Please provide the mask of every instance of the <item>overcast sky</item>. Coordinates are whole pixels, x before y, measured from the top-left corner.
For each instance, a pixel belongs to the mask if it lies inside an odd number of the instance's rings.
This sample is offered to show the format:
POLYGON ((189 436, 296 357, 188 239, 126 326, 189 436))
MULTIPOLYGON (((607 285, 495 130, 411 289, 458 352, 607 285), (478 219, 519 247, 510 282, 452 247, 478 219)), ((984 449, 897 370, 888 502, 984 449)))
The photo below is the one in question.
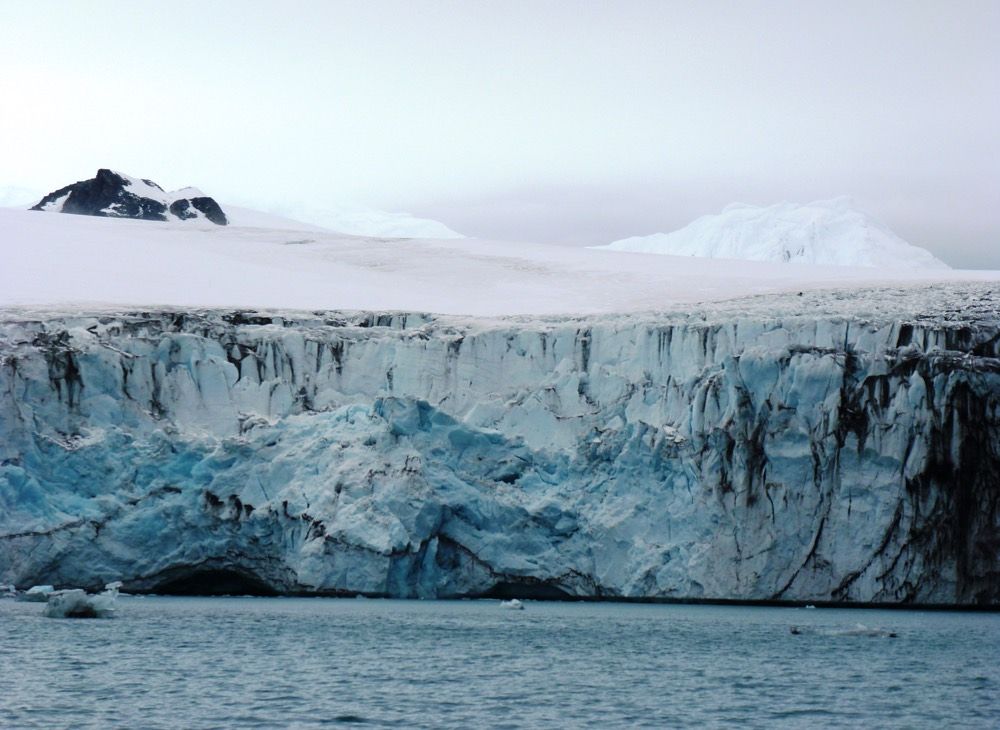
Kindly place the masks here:
POLYGON ((956 266, 1000 267, 1000 2, 623 2, 205 2, 75 2, 0 0, 0 183, 50 191, 106 167, 153 179, 169 189, 191 184, 224 201, 247 201, 261 208, 353 202, 434 217, 469 235, 584 244, 672 229, 734 201, 765 204, 788 200, 801 202, 848 194, 904 237, 956 266))

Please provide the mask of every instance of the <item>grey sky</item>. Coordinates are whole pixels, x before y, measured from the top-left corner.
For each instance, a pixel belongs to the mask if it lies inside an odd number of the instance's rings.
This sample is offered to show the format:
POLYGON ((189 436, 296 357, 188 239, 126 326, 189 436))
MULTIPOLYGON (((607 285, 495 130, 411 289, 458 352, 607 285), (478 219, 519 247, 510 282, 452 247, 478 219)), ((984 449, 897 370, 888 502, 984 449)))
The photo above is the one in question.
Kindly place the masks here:
POLYGON ((848 194, 912 242, 926 247, 953 265, 1000 268, 1000 2, 355 2, 32 2, 0 0, 0 183, 50 190, 108 166, 156 180, 167 187, 195 184, 221 199, 250 201, 259 206, 350 201, 433 216, 466 234, 581 244, 675 228, 731 202, 803 201, 848 194))

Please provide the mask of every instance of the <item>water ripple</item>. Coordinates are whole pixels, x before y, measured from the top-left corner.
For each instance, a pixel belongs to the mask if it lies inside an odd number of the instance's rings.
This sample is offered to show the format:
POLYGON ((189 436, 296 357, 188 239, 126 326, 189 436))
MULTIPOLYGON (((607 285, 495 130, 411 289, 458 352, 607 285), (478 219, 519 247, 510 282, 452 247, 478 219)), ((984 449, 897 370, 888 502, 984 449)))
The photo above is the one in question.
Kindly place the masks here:
POLYGON ((425 602, 280 599, 125 598, 114 621, 58 621, 42 618, 38 605, 0 601, 0 713, 4 727, 145 728, 317 727, 358 725, 366 727, 768 727, 989 727, 1000 715, 1000 615, 980 614, 589 604, 528 603, 525 612, 505 612, 491 601, 425 602), (892 629, 900 638, 843 635, 858 623, 892 629), (789 634, 791 624, 804 628, 800 635, 789 634))

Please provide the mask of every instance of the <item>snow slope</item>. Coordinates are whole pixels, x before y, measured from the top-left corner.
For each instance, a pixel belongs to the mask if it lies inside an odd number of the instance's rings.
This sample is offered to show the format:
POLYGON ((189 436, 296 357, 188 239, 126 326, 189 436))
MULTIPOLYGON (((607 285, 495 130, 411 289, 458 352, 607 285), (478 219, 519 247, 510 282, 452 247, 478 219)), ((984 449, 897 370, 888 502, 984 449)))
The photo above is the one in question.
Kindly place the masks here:
POLYGON ((359 205, 333 204, 321 208, 300 205, 275 208, 275 212, 284 217, 297 220, 335 232, 353 235, 389 238, 432 238, 441 239, 464 238, 464 236, 436 220, 415 217, 407 213, 391 212, 359 205))
POLYGON ((44 197, 45 193, 36 189, 20 186, 9 185, 5 186, 0 186, 0 208, 9 207, 27 209, 39 201, 44 197))
POLYGON ((719 300, 760 293, 945 281, 1000 281, 1000 273, 981 271, 872 269, 822 266, 792 267, 766 262, 725 262, 689 257, 633 255, 556 246, 463 239, 399 240, 346 236, 254 214, 244 221, 273 228, 240 224, 240 211, 234 211, 233 225, 221 227, 198 221, 179 223, 59 215, 0 208, 0 306, 62 304, 201 307, 222 306, 280 307, 304 309, 380 309, 478 315, 511 315, 647 311, 668 308, 679 303, 719 300))
POLYGON ((729 205, 721 214, 704 216, 677 231, 623 239, 597 248, 609 250, 713 258, 880 268, 891 270, 924 269, 944 269, 949 267, 925 250, 907 243, 874 218, 857 209, 850 198, 843 197, 804 205, 785 203, 764 207, 739 204, 729 205))
POLYGON ((446 239, 465 238, 438 221, 417 218, 404 213, 393 213, 370 208, 346 206, 319 210, 310 208, 279 208, 281 214, 226 204, 224 208, 231 225, 256 228, 268 228, 282 230, 296 230, 388 239, 423 238, 446 239))
POLYGON ((226 204, 225 209, 230 225, 247 228, 259 228, 272 229, 278 231, 302 231, 320 233, 332 233, 330 229, 293 218, 248 208, 226 204))

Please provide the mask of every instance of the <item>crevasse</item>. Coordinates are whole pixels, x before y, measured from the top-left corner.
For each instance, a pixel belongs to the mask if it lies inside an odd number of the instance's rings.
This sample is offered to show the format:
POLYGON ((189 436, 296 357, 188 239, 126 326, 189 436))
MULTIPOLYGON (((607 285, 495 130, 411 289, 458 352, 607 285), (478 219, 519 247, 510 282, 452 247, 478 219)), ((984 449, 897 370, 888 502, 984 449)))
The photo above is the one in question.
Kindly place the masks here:
POLYGON ((3 313, 0 334, 0 582, 96 587, 120 578, 128 591, 362 594, 408 597, 511 596, 996 604, 1000 599, 1000 335, 991 291, 981 285, 944 288, 931 298, 906 291, 878 300, 831 294, 761 298, 708 309, 610 317, 482 320, 400 313, 179 312, 3 313))

